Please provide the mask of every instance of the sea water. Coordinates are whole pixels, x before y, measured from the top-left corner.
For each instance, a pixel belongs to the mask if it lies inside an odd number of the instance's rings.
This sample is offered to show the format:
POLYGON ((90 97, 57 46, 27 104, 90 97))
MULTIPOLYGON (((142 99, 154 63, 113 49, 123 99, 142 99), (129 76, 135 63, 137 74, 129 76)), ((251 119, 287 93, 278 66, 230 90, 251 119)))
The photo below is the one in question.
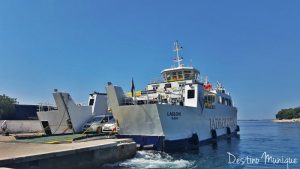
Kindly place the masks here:
POLYGON ((286 169, 300 169, 300 123, 274 123, 270 120, 260 120, 256 121, 238 121, 241 130, 239 136, 220 140, 215 144, 200 146, 198 151, 192 151, 176 153, 168 153, 153 151, 138 151, 134 158, 123 161, 113 164, 104 165, 102 168, 117 168, 121 169, 132 168, 183 168, 206 169, 286 169))

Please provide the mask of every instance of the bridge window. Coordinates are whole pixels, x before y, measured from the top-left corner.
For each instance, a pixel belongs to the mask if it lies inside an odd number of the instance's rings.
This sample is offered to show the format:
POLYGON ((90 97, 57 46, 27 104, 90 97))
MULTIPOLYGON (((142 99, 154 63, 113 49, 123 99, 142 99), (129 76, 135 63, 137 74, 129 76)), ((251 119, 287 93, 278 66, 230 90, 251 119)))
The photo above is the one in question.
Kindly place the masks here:
POLYGON ((191 71, 186 71, 188 70, 184 71, 184 77, 186 80, 191 79, 191 71))
POLYGON ((165 73, 167 81, 170 81, 171 79, 171 77, 170 73, 166 73, 166 75, 165 73))
POLYGON ((172 80, 177 80, 177 72, 172 72, 172 80))
POLYGON ((183 73, 184 72, 180 71, 178 73, 178 80, 183 80, 183 73))

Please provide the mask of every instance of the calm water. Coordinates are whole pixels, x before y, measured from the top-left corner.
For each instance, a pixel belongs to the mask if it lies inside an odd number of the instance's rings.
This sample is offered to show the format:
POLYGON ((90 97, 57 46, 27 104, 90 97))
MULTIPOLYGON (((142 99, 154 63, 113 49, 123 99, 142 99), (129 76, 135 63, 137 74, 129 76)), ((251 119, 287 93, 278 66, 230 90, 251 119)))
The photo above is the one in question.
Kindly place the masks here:
MULTIPOLYGON (((264 120, 262 121, 237 121, 241 128, 240 137, 219 141, 217 145, 209 145, 200 147, 199 151, 195 151, 180 153, 170 154, 153 151, 139 151, 135 157, 135 158, 113 164, 103 166, 103 168, 117 168, 121 169, 132 168, 178 168, 211 169, 254 169, 258 168, 267 169, 300 169, 300 123, 285 123, 281 124, 277 123, 273 123, 269 120, 264 120), (296 158, 297 159, 296 164, 289 164, 289 167, 285 164, 274 164, 270 161, 265 164, 265 159, 261 158, 264 152, 277 159, 279 158, 285 160, 289 158, 292 160, 296 158), (228 152, 232 154, 237 158, 245 158, 240 161, 245 161, 245 164, 229 164, 229 157, 228 152), (246 157, 248 157, 248 161, 246 161, 246 157)), ((230 156, 230 161, 233 162, 234 157, 230 156)))

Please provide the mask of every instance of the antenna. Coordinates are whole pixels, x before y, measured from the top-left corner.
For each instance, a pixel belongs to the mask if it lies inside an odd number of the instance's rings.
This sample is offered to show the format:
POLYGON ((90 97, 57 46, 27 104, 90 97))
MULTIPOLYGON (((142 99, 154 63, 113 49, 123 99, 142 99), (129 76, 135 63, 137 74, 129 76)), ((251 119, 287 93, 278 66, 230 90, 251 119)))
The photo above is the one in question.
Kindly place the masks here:
POLYGON ((179 50, 183 49, 182 48, 179 44, 180 43, 176 40, 174 43, 174 48, 175 46, 174 51, 176 52, 176 56, 175 61, 176 62, 178 63, 178 67, 182 67, 184 65, 180 63, 182 62, 180 61, 183 61, 183 57, 180 57, 179 54, 179 50))
POLYGON ((218 80, 217 83, 218 88, 222 88, 222 85, 218 80))
POLYGON ((208 76, 205 76, 205 79, 204 84, 208 84, 209 83, 208 80, 208 76))

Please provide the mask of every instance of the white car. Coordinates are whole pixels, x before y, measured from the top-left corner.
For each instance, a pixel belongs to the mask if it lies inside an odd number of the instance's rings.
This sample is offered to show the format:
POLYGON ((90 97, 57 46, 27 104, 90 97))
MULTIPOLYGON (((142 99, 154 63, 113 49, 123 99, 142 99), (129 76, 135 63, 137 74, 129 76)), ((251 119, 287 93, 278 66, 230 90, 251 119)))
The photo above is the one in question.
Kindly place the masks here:
POLYGON ((102 126, 102 132, 105 133, 117 133, 117 132, 119 129, 116 123, 114 122, 112 123, 107 123, 102 126))
POLYGON ((84 133, 89 132, 95 132, 99 133, 102 132, 102 128, 106 123, 110 123, 114 122, 114 119, 112 115, 102 115, 98 116, 95 116, 89 120, 83 125, 82 130, 84 133))

